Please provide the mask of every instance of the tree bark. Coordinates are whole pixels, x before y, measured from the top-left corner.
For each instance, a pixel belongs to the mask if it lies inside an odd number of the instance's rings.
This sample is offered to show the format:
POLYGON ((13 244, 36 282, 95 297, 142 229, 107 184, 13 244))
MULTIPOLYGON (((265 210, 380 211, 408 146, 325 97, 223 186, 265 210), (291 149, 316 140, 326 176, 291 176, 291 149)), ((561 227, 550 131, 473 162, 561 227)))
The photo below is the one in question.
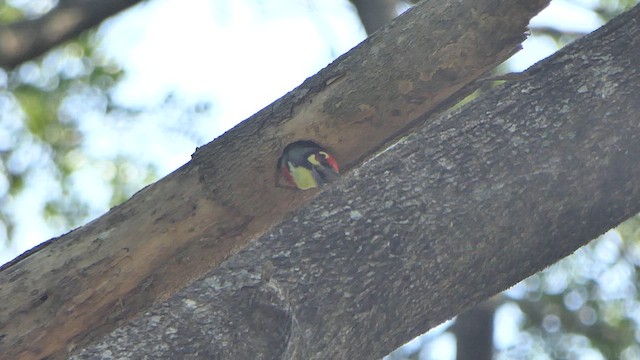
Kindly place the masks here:
POLYGON ((30 60, 44 53, 53 47, 77 36, 84 31, 97 25, 107 18, 128 8, 140 2, 140 0, 64 0, 48 13, 37 19, 20 21, 0 27, 0 67, 13 68, 25 61, 30 60))
POLYGON ((117 357, 248 359, 379 359, 404 342, 553 263, 640 210, 640 123, 637 116, 640 110, 640 7, 635 8, 596 32, 566 47, 555 55, 531 68, 523 80, 504 84, 450 114, 425 120, 417 130, 345 177, 205 277, 75 355, 74 359, 91 359, 106 355, 117 357))
MULTIPOLYGON (((195 153, 191 162, 98 219, 57 239, 52 240, 2 267, 0 274, 0 312, 0 351, 10 358, 60 358, 76 347, 115 327, 156 302, 166 299, 194 279, 217 267, 232 255, 252 245, 252 241, 281 221, 286 215, 324 192, 300 192, 274 187, 275 162, 286 143, 299 139, 313 139, 330 148, 347 170, 361 163, 364 158, 394 137, 406 132, 445 101, 512 54, 519 45, 529 18, 546 5, 547 1, 474 1, 425 2, 411 10, 280 100, 195 153)), ((408 207, 394 202, 385 210, 391 218, 408 207)), ((268 312, 255 321, 280 321, 281 311, 268 312)), ((401 255, 404 247, 397 236, 388 239, 401 255)), ((332 225, 330 217, 321 212, 317 222, 332 225)), ((375 239, 384 239, 391 235, 387 230, 376 228, 380 232, 375 239)), ((387 348, 398 337, 392 337, 383 347, 387 348)), ((374 196, 363 188, 362 196, 374 196)))

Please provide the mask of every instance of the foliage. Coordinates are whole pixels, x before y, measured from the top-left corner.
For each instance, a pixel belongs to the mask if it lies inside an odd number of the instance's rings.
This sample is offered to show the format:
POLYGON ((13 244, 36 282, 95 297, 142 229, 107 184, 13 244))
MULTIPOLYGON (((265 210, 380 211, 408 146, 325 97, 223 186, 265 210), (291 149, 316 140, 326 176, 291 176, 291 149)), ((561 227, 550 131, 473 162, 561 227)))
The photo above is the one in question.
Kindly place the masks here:
MULTIPOLYGON (((190 123, 207 114, 208 106, 180 103, 170 96, 154 110, 128 109, 116 103, 110 95, 123 76, 122 69, 98 50, 99 42, 94 29, 52 50, 41 58, 30 61, 9 72, 0 70, 0 205, 0 244, 13 241, 16 226, 28 228, 44 221, 56 234, 78 226, 103 212, 105 208, 121 203, 142 187, 160 177, 156 160, 137 157, 127 144, 119 144, 117 139, 132 135, 132 129, 150 123, 162 129, 167 137, 183 136, 192 140, 194 144, 203 140, 188 130, 190 123), (106 199, 98 197, 99 193, 111 194, 106 199), (150 121, 150 116, 158 116, 157 121, 150 121), (96 151, 100 146, 108 148, 96 151), (25 211, 30 218, 25 219, 25 211)), ((5 3, 0 8, 0 22, 17 20, 24 16, 23 12, 5 3)), ((149 145, 143 131, 138 131, 140 146, 149 145)))
POLYGON ((521 312, 522 320, 519 344, 511 349, 504 350, 498 358, 522 358, 516 355, 527 349, 535 349, 549 358, 572 358, 588 352, 593 358, 610 359, 637 359, 640 355, 640 348, 636 330, 640 322, 640 307, 638 281, 640 256, 640 215, 630 219, 576 253, 541 273, 534 275, 507 292, 504 298, 505 304, 515 304, 521 312))

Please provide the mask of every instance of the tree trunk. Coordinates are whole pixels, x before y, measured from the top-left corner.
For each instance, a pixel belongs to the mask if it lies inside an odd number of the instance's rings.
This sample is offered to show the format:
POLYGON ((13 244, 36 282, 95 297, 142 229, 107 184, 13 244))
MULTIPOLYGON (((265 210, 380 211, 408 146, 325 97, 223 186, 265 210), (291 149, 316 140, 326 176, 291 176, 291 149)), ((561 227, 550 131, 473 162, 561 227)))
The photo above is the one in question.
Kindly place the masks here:
POLYGON ((396 7, 398 0, 350 0, 356 9, 359 17, 368 35, 370 35, 389 22, 397 15, 396 7))
POLYGON ((248 359, 378 359, 417 335, 557 261, 640 210, 640 122, 637 115, 640 111, 640 6, 591 35, 576 42, 529 70, 526 78, 497 88, 453 113, 426 120, 413 133, 353 171, 239 253, 232 256, 205 277, 75 355, 75 359, 96 358, 106 354, 113 357, 248 359))
POLYGON ((490 299, 472 308, 457 316, 455 323, 447 330, 456 336, 456 360, 491 360, 493 357, 493 343, 494 315, 497 301, 490 299))

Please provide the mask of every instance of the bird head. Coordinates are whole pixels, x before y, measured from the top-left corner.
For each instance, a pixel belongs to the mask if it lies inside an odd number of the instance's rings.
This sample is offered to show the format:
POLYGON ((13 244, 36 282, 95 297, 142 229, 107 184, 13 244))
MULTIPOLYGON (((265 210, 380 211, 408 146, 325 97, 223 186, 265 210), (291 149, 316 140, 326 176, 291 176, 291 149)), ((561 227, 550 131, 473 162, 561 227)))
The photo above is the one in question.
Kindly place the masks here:
POLYGON ((327 151, 315 142, 307 140, 300 140, 287 145, 278 161, 277 167, 287 183, 288 186, 297 188, 303 190, 319 187, 326 183, 333 181, 339 177, 339 167, 335 158, 327 151))

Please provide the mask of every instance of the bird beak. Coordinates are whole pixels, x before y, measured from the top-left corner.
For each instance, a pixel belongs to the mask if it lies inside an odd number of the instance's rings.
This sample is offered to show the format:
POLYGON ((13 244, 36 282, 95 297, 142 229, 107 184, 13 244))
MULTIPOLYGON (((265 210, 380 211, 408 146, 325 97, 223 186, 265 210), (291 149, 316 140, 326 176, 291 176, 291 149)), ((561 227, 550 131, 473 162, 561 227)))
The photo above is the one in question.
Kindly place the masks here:
POLYGON ((332 182, 339 178, 340 174, 334 170, 334 169, 322 166, 317 166, 312 169, 312 173, 314 178, 319 187, 324 184, 332 182))

